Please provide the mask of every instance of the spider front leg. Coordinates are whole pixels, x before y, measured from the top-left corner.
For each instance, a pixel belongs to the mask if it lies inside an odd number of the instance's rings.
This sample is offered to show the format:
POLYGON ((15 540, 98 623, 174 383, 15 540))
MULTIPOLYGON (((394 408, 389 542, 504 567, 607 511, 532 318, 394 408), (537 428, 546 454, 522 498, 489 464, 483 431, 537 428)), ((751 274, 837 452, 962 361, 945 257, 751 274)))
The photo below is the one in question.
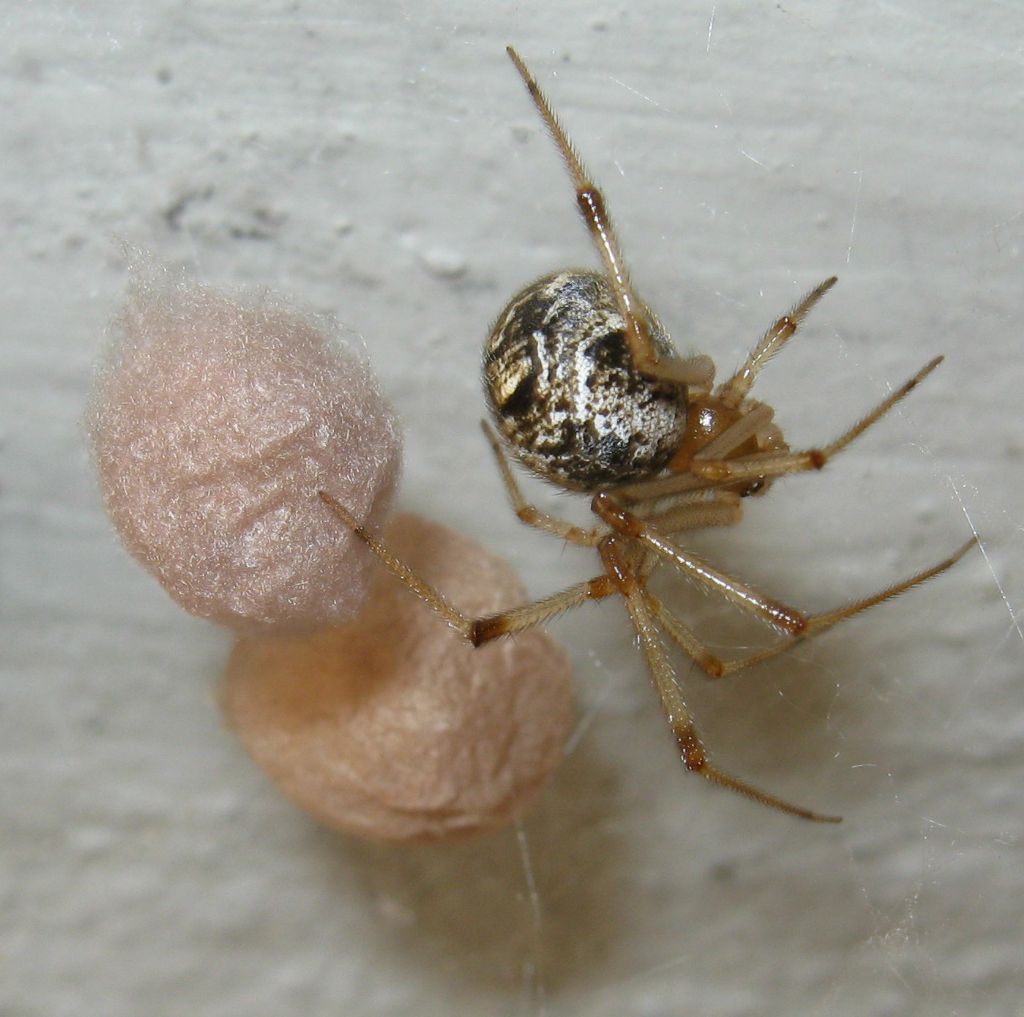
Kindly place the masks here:
POLYGON ((778 452, 759 453, 729 460, 695 459, 689 469, 696 477, 717 484, 725 484, 743 480, 768 479, 805 471, 822 469, 826 463, 845 448, 911 392, 943 361, 944 356, 937 356, 911 378, 833 442, 823 447, 794 453, 778 452))
POLYGON ((607 574, 574 585, 550 596, 497 614, 472 618, 459 611, 434 587, 421 578, 382 543, 365 529, 347 508, 326 492, 321 491, 318 496, 334 514, 365 543, 387 570, 471 644, 477 646, 497 638, 541 625, 550 619, 588 601, 606 598, 617 591, 607 574))
POLYGON ((659 356, 652 339, 645 309, 632 287, 627 266, 602 193, 588 173, 535 78, 517 52, 509 45, 507 52, 525 84, 533 102, 560 152, 575 187, 577 206, 605 268, 606 275, 613 289, 619 310, 626 324, 626 337, 634 364, 640 372, 650 377, 702 389, 710 389, 714 379, 714 363, 705 354, 685 358, 659 356))
POLYGON ((743 403, 762 368, 793 336, 804 319, 818 302, 838 281, 836 276, 832 276, 821 283, 802 298, 789 312, 778 319, 763 335, 742 366, 729 380, 718 386, 715 394, 727 406, 737 408, 743 403))

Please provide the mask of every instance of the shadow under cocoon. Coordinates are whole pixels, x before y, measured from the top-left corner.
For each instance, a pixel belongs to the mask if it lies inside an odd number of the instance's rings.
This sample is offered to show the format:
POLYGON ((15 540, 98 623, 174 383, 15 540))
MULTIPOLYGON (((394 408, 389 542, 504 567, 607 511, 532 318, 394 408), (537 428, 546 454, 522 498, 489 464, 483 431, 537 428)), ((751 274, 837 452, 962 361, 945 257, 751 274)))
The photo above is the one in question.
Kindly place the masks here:
POLYGON ((630 863, 629 833, 621 824, 617 771, 586 740, 565 760, 534 811, 516 827, 461 843, 409 847, 371 844, 349 839, 338 840, 326 864, 343 867, 365 896, 367 909, 379 915, 378 933, 424 969, 478 990, 522 991, 527 968, 534 983, 555 991, 589 979, 612 959, 620 947, 619 934, 631 905, 628 874, 630 863))

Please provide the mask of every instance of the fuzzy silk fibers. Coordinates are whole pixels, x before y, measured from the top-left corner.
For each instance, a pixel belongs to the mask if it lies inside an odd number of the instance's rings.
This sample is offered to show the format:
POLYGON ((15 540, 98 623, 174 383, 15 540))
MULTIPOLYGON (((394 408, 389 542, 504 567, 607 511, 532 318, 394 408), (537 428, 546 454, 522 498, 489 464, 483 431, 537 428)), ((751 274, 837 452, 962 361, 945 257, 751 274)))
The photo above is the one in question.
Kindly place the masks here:
POLYGON ((111 346, 99 373, 86 420, 108 512, 128 549, 187 611, 242 630, 304 630, 351 619, 365 600, 372 562, 365 548, 321 503, 316 492, 327 489, 376 530, 385 518, 400 473, 401 439, 398 424, 363 356, 342 340, 333 322, 300 311, 270 296, 237 301, 147 265, 137 269, 127 304, 113 325, 111 346))

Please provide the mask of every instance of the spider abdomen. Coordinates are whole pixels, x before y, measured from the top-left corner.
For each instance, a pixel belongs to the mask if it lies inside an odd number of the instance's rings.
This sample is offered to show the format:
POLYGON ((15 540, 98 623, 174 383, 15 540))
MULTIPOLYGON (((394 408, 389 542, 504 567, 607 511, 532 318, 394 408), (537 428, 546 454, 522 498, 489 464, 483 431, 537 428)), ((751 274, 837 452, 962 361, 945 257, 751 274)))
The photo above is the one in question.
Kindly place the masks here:
MULTIPOLYGON (((663 469, 682 440, 686 429, 687 409, 684 388, 647 378, 634 369, 626 338, 625 325, 611 286, 602 274, 586 271, 563 271, 541 278, 519 292, 502 311, 485 345, 483 370, 486 395, 496 426, 523 463, 538 474, 571 489, 590 490, 650 477, 663 469)), ((655 317, 646 312, 657 352, 674 356, 671 340, 655 317)))

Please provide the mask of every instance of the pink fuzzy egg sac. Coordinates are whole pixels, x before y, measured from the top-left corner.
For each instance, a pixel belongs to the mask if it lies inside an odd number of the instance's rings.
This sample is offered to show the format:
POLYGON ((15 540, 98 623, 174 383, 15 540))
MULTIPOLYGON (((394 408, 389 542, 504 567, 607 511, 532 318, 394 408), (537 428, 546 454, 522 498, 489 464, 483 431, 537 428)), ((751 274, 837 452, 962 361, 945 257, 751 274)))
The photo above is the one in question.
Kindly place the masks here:
MULTIPOLYGON (((571 676, 567 655, 545 633, 534 629, 474 649, 383 569, 374 579, 365 611, 355 621, 299 639, 275 637, 239 640, 232 653, 221 692, 226 716, 252 756, 286 795, 330 827, 376 840, 410 842, 460 838, 502 826, 524 812, 562 756, 571 721, 571 676)), ((509 565, 459 534, 413 515, 400 516, 384 537, 394 552, 466 614, 489 614, 522 602, 524 593, 509 565)))
POLYGON ((362 354, 342 341, 334 324, 268 296, 239 301, 145 265, 136 274, 127 304, 113 327, 114 341, 98 377, 86 420, 108 512, 128 549, 187 611, 242 630, 304 630, 353 618, 366 598, 372 565, 368 550, 323 505, 316 492, 327 489, 373 530, 383 524, 400 474, 401 434, 394 415, 362 354))

